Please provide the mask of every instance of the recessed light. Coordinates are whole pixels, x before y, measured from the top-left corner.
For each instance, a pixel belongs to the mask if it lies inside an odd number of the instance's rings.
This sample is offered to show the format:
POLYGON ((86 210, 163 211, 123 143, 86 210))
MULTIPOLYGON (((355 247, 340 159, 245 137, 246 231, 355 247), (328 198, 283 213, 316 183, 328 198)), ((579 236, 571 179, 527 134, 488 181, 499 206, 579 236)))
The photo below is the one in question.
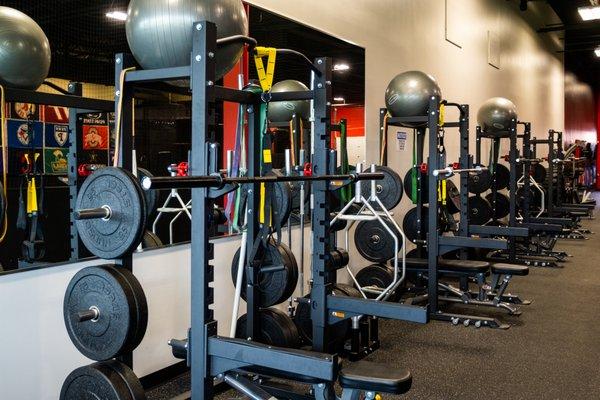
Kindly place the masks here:
POLYGON ((337 102, 345 102, 345 98, 341 97, 334 97, 333 100, 337 102))
POLYGON ((346 71, 350 69, 350 67, 348 64, 344 64, 343 63, 339 64, 335 64, 333 67, 333 70, 336 71, 346 71))
POLYGON ((598 57, 600 57, 600 47, 596 49, 595 50, 595 55, 598 57))
POLYGON ((588 21, 593 20, 600 19, 600 6, 591 6, 589 7, 580 7, 579 6, 578 11, 583 21, 588 21))
POLYGON ((108 18, 117 20, 122 21, 126 21, 127 19, 127 13, 122 11, 114 11, 106 13, 106 17, 108 18))

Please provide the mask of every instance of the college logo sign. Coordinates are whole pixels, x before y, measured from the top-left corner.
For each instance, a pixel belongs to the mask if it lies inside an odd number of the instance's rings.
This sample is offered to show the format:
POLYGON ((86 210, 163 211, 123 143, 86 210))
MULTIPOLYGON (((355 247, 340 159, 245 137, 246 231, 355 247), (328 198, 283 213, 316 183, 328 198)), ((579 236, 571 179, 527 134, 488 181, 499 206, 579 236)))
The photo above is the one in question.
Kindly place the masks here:
POLYGON ((59 146, 63 146, 67 143, 69 135, 69 131, 68 126, 64 125, 55 125, 54 128, 54 138, 59 146))

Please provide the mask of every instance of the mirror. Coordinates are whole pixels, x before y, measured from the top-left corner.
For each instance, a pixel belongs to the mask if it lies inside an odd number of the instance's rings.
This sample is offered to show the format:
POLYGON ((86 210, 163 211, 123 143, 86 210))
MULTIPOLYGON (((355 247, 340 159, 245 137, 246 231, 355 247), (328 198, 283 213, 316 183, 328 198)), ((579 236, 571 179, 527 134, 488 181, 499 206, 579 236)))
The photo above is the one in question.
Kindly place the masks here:
MULTIPOLYGON (((114 147, 114 114, 110 112, 94 113, 78 113, 75 132, 67 132, 69 110, 64 108, 10 102, 7 107, 8 126, 8 230, 5 240, 0 245, 0 261, 5 271, 44 266, 91 256, 80 242, 78 251, 70 244, 69 193, 67 174, 70 135, 77 135, 77 163, 78 185, 82 184, 86 174, 110 161, 114 147), (23 243, 31 234, 32 219, 26 212, 26 167, 30 164, 38 173, 37 199, 41 209, 37 229, 44 251, 29 260, 24 260, 23 243), (34 134, 26 145, 18 142, 18 131, 27 129, 34 134), (26 161, 34 158, 38 161, 34 165, 26 161)), ((83 96, 113 101, 114 83, 114 53, 129 52, 123 21, 107 20, 105 12, 109 7, 126 9, 127 1, 81 2, 68 15, 78 15, 75 22, 65 14, 65 5, 49 9, 35 1, 8 1, 4 5, 21 10, 38 22, 48 37, 53 52, 49 81, 64 89, 69 81, 83 82, 83 96)), ((363 158, 364 136, 364 49, 309 27, 251 5, 246 5, 250 24, 250 34, 262 46, 292 49, 304 54, 311 60, 319 56, 332 57, 334 65, 332 123, 346 120, 348 158, 351 165, 363 158)), ((135 110, 135 143, 139 173, 161 176, 184 173, 191 140, 191 99, 176 88, 157 85, 136 95, 135 110)), ((151 200, 155 208, 148 220, 148 230, 156 233, 145 235, 145 247, 151 248, 187 242, 190 237, 190 220, 182 205, 190 204, 190 190, 160 190, 151 200)), ((285 149, 292 149, 289 160, 297 169, 301 168, 300 149, 305 148, 305 161, 309 161, 310 113, 278 117, 276 110, 269 109, 269 128, 274 169, 285 169, 285 149)), ((238 104, 218 104, 216 109, 217 139, 220 145, 221 168, 227 168, 227 151, 234 149, 238 116, 238 104)), ((282 55, 277 57, 274 80, 275 85, 295 80, 310 88, 310 70, 294 55, 282 55)), ((253 58, 246 54, 238 65, 217 84, 238 88, 241 74, 245 85, 258 79, 253 58)), ((230 197, 216 202, 214 237, 238 233, 223 215, 230 197)), ((300 201, 296 198, 290 220, 292 224, 298 224, 297 211, 300 201)), ((58 93, 47 85, 39 90, 58 93)), ((336 144, 340 149, 340 133, 336 132, 336 144)))

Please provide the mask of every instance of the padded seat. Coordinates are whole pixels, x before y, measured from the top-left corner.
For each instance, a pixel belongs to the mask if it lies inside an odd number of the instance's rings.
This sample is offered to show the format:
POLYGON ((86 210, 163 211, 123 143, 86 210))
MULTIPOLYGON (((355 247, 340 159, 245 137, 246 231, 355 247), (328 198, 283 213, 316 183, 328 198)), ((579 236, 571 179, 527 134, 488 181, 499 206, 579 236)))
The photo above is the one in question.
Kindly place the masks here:
MULTIPOLYGON (((449 273, 465 273, 470 274, 484 273, 488 271, 490 265, 487 261, 464 260, 451 260, 443 259, 438 262, 439 271, 442 273, 446 272, 449 273)), ((425 270, 428 268, 428 260, 419 258, 406 258, 406 264, 407 268, 425 270)))
POLYGON ((371 391, 395 394, 401 394, 405 393, 410 389, 412 382, 412 378, 411 373, 407 370, 397 369, 385 364, 375 363, 363 360, 349 364, 342 369, 339 374, 339 382, 342 388, 355 389, 366 391, 371 391))
POLYGON ((511 275, 520 276, 524 276, 528 275, 529 271, 529 267, 523 265, 513 264, 499 263, 495 263, 491 265, 492 273, 497 274, 511 275))

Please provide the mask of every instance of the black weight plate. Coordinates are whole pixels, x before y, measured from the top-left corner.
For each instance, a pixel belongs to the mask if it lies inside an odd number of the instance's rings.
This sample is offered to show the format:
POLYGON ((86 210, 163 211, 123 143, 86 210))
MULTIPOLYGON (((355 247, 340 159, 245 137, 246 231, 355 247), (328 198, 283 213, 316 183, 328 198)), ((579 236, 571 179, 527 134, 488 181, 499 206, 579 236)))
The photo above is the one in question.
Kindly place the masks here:
POLYGON ((147 300, 143 289, 140 283, 133 273, 125 268, 116 266, 110 270, 115 271, 122 276, 126 284, 128 284, 133 292, 136 308, 137 322, 134 327, 133 337, 126 349, 124 349, 124 353, 134 350, 141 342, 146 332, 148 320, 148 309, 147 300))
MULTIPOLYGON (((270 267, 275 265, 284 267, 275 271, 265 272, 259 273, 260 307, 268 307, 283 302, 292 295, 297 284, 298 272, 297 264, 291 263, 282 245, 277 246, 272 240, 263 252, 262 261, 262 267, 270 267)), ((235 284, 237 277, 238 264, 240 255, 240 248, 234 255, 231 267, 231 272, 232 280, 235 284)), ((244 275, 241 287, 246 288, 246 279, 244 275)), ((245 290, 242 290, 241 296, 245 301, 246 295, 245 290)))
POLYGON ((91 209, 106 206, 111 207, 111 217, 107 220, 101 219, 77 220, 76 224, 81 240, 91 253, 101 258, 110 259, 116 259, 135 250, 142 238, 146 223, 146 208, 141 186, 132 174, 120 168, 106 167, 96 171, 87 178, 82 185, 76 201, 76 209, 91 209))
POLYGON ((496 182, 496 190, 500 190, 508 188, 510 181, 510 171, 505 165, 501 164, 496 164, 495 168, 496 182))
POLYGON ((346 295, 350 297, 363 298, 363 297, 360 291, 355 287, 353 285, 340 283, 336 283, 335 286, 342 292, 346 295))
POLYGON ((85 267, 77 273, 71 280, 67 288, 63 304, 63 311, 66 328, 73 343, 82 354, 91 359, 99 361, 113 358, 123 353, 133 341, 138 321, 136 299, 132 289, 124 281, 111 265, 85 267), (98 308, 100 317, 95 321, 89 321, 79 322, 77 314, 81 311, 88 311, 92 306, 98 308))
POLYGON ((149 230, 146 230, 143 236, 142 243, 142 248, 145 249, 155 248, 162 247, 163 245, 162 241, 160 239, 156 234, 149 230))
MULTIPOLYGON (((354 233, 354 239, 355 245, 359 253, 367 260, 375 262, 385 262, 395 256, 394 240, 392 236, 386 229, 379 220, 369 220, 367 221, 361 221, 357 226, 354 233)), ((402 246, 402 239, 400 234, 392 223, 384 219, 386 224, 398 237, 398 251, 400 251, 402 246)))
POLYGON ((547 169, 542 165, 538 163, 531 165, 531 174, 534 179, 537 183, 541 185, 546 183, 547 171, 547 169))
POLYGON ((425 248, 423 251, 422 257, 420 257, 418 252, 418 248, 414 248, 412 249, 406 253, 406 257, 409 258, 428 258, 427 251, 425 248))
MULTIPOLYGON (((274 202, 272 205, 273 221, 279 221, 279 226, 285 226, 292 210, 292 191, 289 182, 273 182, 273 188, 275 195, 274 202)), ((268 175, 284 176, 284 174, 279 170, 273 169, 268 175)))
MULTIPOLYGON (((537 188, 531 187, 529 189, 530 196, 529 194, 529 206, 530 210, 540 209, 541 205, 541 194, 537 188)), ((522 211, 524 210, 525 194, 525 187, 520 187, 517 191, 516 199, 516 203, 519 209, 522 211)))
POLYGON ((291 274, 291 278, 288 281, 289 286, 286 287, 286 293, 290 293, 288 297, 292 296, 295 289, 298 283, 299 271, 298 265, 295 257, 291 249, 285 243, 280 243, 279 247, 281 252, 283 249, 283 255, 287 260, 286 264, 291 274))
MULTIPOLYGON (((271 308, 264 308, 259 311, 260 317, 261 333, 263 337, 262 343, 275 346, 289 348, 298 348, 300 345, 300 335, 296 326, 289 316, 283 312, 279 310, 271 308)), ((246 339, 246 333, 247 313, 238 318, 236 329, 236 337, 246 339)))
MULTIPOLYGON (((420 174, 421 196, 422 204, 428 204, 428 177, 427 173, 420 172, 420 170, 418 167, 414 167, 409 169, 405 175, 403 181, 404 191, 408 197, 414 204, 417 201, 416 196, 413 199, 412 188, 413 170, 416 179, 420 174)), ((417 191, 419 187, 419 182, 417 179, 417 191)))
POLYGON ((447 211, 451 214, 456 214, 460 212, 461 202, 460 196, 460 192, 458 188, 454 183, 454 182, 450 180, 446 180, 446 207, 447 211))
POLYGON ((102 362, 98 362, 90 365, 77 368, 67 376, 62 386, 60 394, 60 400, 131 400, 132 396, 128 387, 125 381, 119 373, 102 362))
POLYGON ((469 224, 476 225, 483 225, 489 221, 493 216, 493 211, 489 202, 485 199, 477 195, 473 195, 468 198, 468 212, 469 224))
MULTIPOLYGON (((386 166, 376 166, 376 172, 384 174, 384 178, 380 180, 375 180, 376 193, 383 206, 388 210, 394 209, 401 201, 403 193, 403 185, 401 177, 392 169, 386 166)), ((361 181, 361 191, 362 195, 365 199, 369 199, 371 192, 371 181, 361 181)), ((378 203, 371 203, 375 210, 382 210, 378 203)), ((371 172, 370 168, 367 168, 367 172, 371 172)))
MULTIPOLYGON (((151 216, 157 209, 158 205, 158 198, 159 192, 156 190, 144 190, 143 194, 146 201, 146 214, 147 218, 146 219, 148 224, 151 216)), ((143 178, 148 177, 152 178, 154 175, 147 170, 143 168, 137 167, 137 174, 138 180, 141 185, 143 178)))
POLYGON ((103 362, 105 365, 111 368, 119 374, 126 384, 128 388, 131 395, 131 400, 145 400, 146 396, 145 391, 139 379, 135 374, 132 369, 123 363, 117 360, 111 360, 103 362))
POLYGON ((422 207, 422 221, 418 222, 417 219, 417 207, 413 208, 406 213, 404 218, 402 228, 408 240, 414 242, 420 238, 419 231, 422 233, 424 239, 426 234, 428 231, 428 221, 429 223, 428 207, 424 206, 426 207, 422 207))
POLYGON ((490 189, 491 185, 491 174, 489 170, 481 170, 483 171, 469 173, 468 180, 468 190, 470 193, 479 194, 484 192, 490 189))
POLYGON ((494 214, 494 219, 501 219, 507 216, 510 212, 510 200, 505 194, 496 192, 496 203, 493 202, 493 193, 488 193, 485 198, 491 206, 493 210, 494 214))
MULTIPOLYGON (((311 316, 311 308, 309 303, 305 302, 299 302, 297 305, 293 320, 304 343, 308 345, 312 344, 312 334, 313 326, 311 316)), ((346 319, 331 325, 331 333, 329 337, 331 341, 336 343, 337 346, 342 345, 347 335, 350 328, 350 320, 346 319)), ((347 292, 338 288, 337 285, 332 288, 332 295, 337 295, 348 296, 347 292)), ((303 298, 310 299, 310 293, 303 298)))
MULTIPOLYGON (((290 188, 292 196, 292 210, 298 210, 300 207, 300 201, 301 183, 298 181, 292 181, 287 183, 290 188)), ((304 186, 305 192, 304 200, 306 205, 310 198, 310 186, 307 181, 304 186)), ((285 175, 285 170, 283 169, 278 170, 278 174, 285 175)), ((296 171, 292 171, 291 176, 297 176, 300 174, 296 171)))
MULTIPOLYGON (((355 278, 361 287, 373 286, 381 289, 385 289, 393 282, 394 274, 393 268, 383 264, 373 264, 363 268, 356 274, 355 278)), ((386 300, 391 301, 397 299, 393 292, 386 300)), ((379 295, 365 292, 368 298, 375 298, 379 295)))

